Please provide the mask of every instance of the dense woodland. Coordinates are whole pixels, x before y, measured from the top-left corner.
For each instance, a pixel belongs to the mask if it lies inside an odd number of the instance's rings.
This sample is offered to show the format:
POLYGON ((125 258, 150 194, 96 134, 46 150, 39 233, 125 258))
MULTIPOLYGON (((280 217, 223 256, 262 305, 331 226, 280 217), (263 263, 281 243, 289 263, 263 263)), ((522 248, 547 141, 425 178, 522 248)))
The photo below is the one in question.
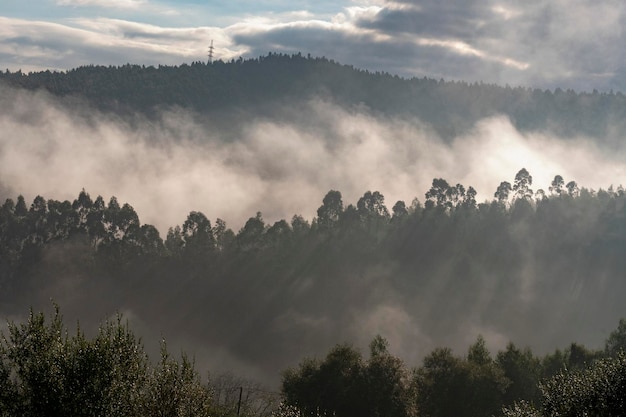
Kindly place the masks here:
POLYGON ((0 338, 0 416, 212 416, 316 417, 321 416, 477 416, 502 415, 506 417, 543 416, 619 416, 626 412, 624 393, 626 386, 626 320, 622 320, 606 341, 604 349, 593 351, 573 342, 568 348, 541 357, 534 355, 529 348, 520 349, 511 343, 493 358, 480 335, 464 356, 455 356, 449 348, 438 348, 425 357, 421 366, 410 369, 402 360, 389 353, 387 340, 377 335, 370 343, 369 358, 365 359, 359 350, 347 344, 334 346, 322 360, 306 358, 297 367, 284 370, 280 394, 255 386, 243 386, 242 380, 201 379, 192 360, 183 353, 179 360, 169 353, 165 342, 161 342, 160 361, 151 361, 138 338, 120 316, 103 324, 94 338, 88 338, 79 326, 73 334, 66 328, 56 305, 52 318, 32 311, 27 321, 21 324, 9 323, 8 333, 0 338))
POLYGON ((386 73, 371 73, 324 58, 271 53, 255 59, 241 59, 225 62, 218 60, 209 64, 200 62, 178 66, 148 67, 128 64, 120 67, 84 66, 64 72, 0 73, 0 81, 7 85, 34 90, 44 89, 57 96, 86 98, 98 108, 122 115, 141 111, 148 116, 165 107, 178 106, 216 115, 212 122, 236 123, 242 112, 251 110, 256 114, 272 114, 276 105, 292 105, 294 101, 326 96, 345 106, 364 106, 374 112, 397 116, 414 116, 426 122, 443 138, 452 138, 473 126, 476 121, 498 114, 507 115, 521 131, 537 131, 549 128, 566 136, 588 135, 603 138, 612 137, 618 127, 623 128, 626 117, 626 96, 621 93, 578 92, 558 89, 554 91, 476 83, 454 82, 424 78, 405 79, 386 73))
MULTIPOLYGON (((356 201, 345 201, 339 189, 320 195, 315 218, 298 215, 268 224, 260 211, 241 225, 228 225, 214 214, 193 211, 166 231, 143 223, 132 205, 82 189, 71 202, 38 195, 31 201, 14 194, 0 205, 0 313, 10 319, 0 341, 0 416, 118 415, 375 416, 541 416, 624 415, 626 320, 624 269, 626 264, 626 197, 621 178, 601 189, 591 189, 556 173, 550 184, 534 184, 532 174, 523 168, 492 190, 481 190, 494 198, 478 202, 475 188, 434 177, 430 190, 412 201, 386 202, 382 191, 368 190, 356 201), (265 379, 270 388, 204 369, 206 355, 265 379), (168 353, 171 340, 175 346, 203 346, 198 362, 168 353), (71 325, 56 310, 51 316, 33 312, 25 319, 29 307, 47 309, 58 301, 71 325), (110 320, 112 311, 130 312, 128 319, 147 338, 145 347, 122 315, 110 320), (237 393, 245 394, 238 413, 237 393)), ((324 58, 273 54, 255 59, 164 67, 83 67, 65 72, 0 73, 0 85, 9 97, 25 90, 47 90, 72 112, 95 120, 102 112, 135 122, 137 114, 157 120, 161 109, 187 108, 230 141, 227 130, 248 116, 293 117, 299 101, 326 96, 343 108, 366 108, 368 114, 418 118, 446 140, 456 138, 483 118, 504 113, 521 132, 551 130, 565 140, 585 134, 604 150, 623 149, 620 133, 626 129, 626 96, 620 93, 548 91, 418 78, 411 79, 359 70, 324 58)))
MULTIPOLYGON (((263 352, 244 342, 253 333, 256 346, 278 349, 295 336, 304 343, 316 336, 315 329, 258 330, 290 308, 315 317, 331 313, 340 327, 354 311, 365 313, 380 293, 369 291, 374 285, 396 293, 394 301, 415 315, 440 315, 430 332, 435 333, 463 320, 463 314, 479 310, 496 327, 516 326, 520 312, 538 321, 550 322, 544 302, 557 314, 580 318, 622 308, 626 241, 626 195, 622 187, 593 191, 557 175, 546 190, 532 191, 532 174, 522 168, 511 183, 503 180, 490 202, 476 203, 474 189, 435 178, 423 204, 398 201, 388 210, 381 192, 367 192, 354 204, 344 204, 340 191, 329 190, 311 223, 299 215, 269 225, 259 212, 235 233, 219 218, 213 223, 203 214, 192 210, 181 226, 171 227, 163 240, 155 227, 141 223, 133 208, 112 198, 106 203, 100 195, 93 200, 84 189, 73 202, 49 200, 39 196, 28 205, 22 196, 6 200, 0 209, 1 304, 21 309, 23 301, 65 273, 82 277, 71 290, 79 294, 107 291, 112 303, 138 299, 132 306, 146 317, 164 310, 175 316, 181 298, 188 306, 179 318, 188 331, 209 333, 209 338, 229 338, 232 348, 261 361, 263 352), (447 300, 424 310, 426 301, 438 293, 447 300), (228 335, 232 320, 238 323, 237 336, 228 335), (493 289, 489 299, 483 295, 485 286, 493 289), (63 251, 63 260, 53 256, 63 251), (529 284, 526 274, 534 276, 529 284)), ((626 333, 624 320, 601 351, 575 344, 542 357, 512 343, 492 357, 480 336, 463 357, 446 348, 435 348, 412 372, 404 362, 388 352, 385 338, 374 338, 368 360, 352 345, 337 345, 323 360, 309 359, 283 373, 282 388, 285 403, 308 415, 365 415, 476 416, 498 414, 503 406, 514 406, 514 401, 527 401, 508 413, 534 413, 532 406, 549 410, 554 397, 543 398, 538 383, 562 372, 580 371, 604 357, 616 358, 626 333)), ((21 383, 11 389, 28 394, 40 377, 22 355, 39 355, 38 345, 17 349, 20 344, 31 343, 25 334, 44 331, 43 316, 33 316, 30 323, 40 330, 13 325, 10 341, 3 344, 5 379, 14 374, 21 383), (9 364, 19 369, 15 375, 9 364)), ((110 325, 91 343, 80 334, 65 342, 56 318, 48 332, 66 344, 80 357, 81 342, 105 351, 125 327, 110 325)), ((182 389, 198 390, 210 399, 211 387, 201 384, 185 360, 171 369, 184 374, 182 389)), ((157 367, 140 378, 159 378, 163 370, 157 367)), ((616 363, 598 361, 602 366, 624 366, 623 356, 616 363)), ((150 407, 146 399, 132 406, 150 407)), ((42 407, 25 401, 22 407, 42 407)), ((39 415, 34 410, 19 415, 39 415)), ((168 365, 166 352, 161 367, 168 365)), ((118 415, 135 415, 128 410, 118 415)))

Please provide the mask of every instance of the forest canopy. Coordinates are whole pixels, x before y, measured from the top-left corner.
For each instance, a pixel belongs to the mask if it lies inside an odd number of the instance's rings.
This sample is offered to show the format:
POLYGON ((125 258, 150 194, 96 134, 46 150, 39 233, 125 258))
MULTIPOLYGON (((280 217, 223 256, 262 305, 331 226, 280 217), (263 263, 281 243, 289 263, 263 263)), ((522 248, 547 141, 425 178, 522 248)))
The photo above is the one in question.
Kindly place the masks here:
MULTIPOLYGON (((342 337, 363 341, 391 326, 408 332, 397 338, 405 355, 420 357, 440 344, 458 346, 454 341, 484 332, 505 340, 520 340, 546 351, 573 337, 570 318, 578 316, 577 329, 595 327, 594 323, 615 320, 626 313, 621 299, 626 245, 626 197, 621 186, 591 191, 557 175, 547 188, 535 190, 531 174, 522 168, 511 182, 502 181, 491 201, 476 203, 474 188, 435 178, 422 203, 397 201, 388 209, 382 193, 368 191, 355 203, 344 203, 340 190, 329 190, 311 221, 298 215, 268 225, 259 211, 235 232, 220 218, 213 221, 200 211, 191 211, 180 225, 170 227, 164 237, 155 227, 140 222, 138 213, 127 203, 91 196, 83 189, 74 201, 59 201, 38 196, 29 204, 20 196, 5 201, 0 208, 0 298, 6 314, 17 314, 25 305, 44 306, 52 296, 67 307, 68 312, 81 311, 82 300, 91 300, 90 313, 95 321, 124 305, 140 318, 157 318, 161 330, 173 336, 232 346, 236 356, 252 363, 263 363, 265 376, 298 359, 293 343, 304 343, 303 355, 315 353, 342 337), (253 333, 256 347, 246 342, 253 333)), ((581 341, 597 340, 602 334, 596 333, 581 341)))
POLYGON ((0 84, 32 90, 44 89, 59 97, 84 97, 97 108, 123 115, 137 111, 154 115, 157 110, 169 106, 179 106, 203 113, 218 113, 216 124, 222 117, 231 120, 230 113, 254 108, 255 113, 271 112, 274 106, 322 96, 330 96, 341 105, 349 107, 365 106, 374 112, 393 116, 411 115, 429 123, 440 136, 450 139, 472 128, 477 121, 503 113, 522 131, 540 131, 550 127, 564 136, 588 135, 594 137, 610 136, 614 125, 626 119, 626 97, 622 93, 576 92, 572 90, 544 90, 479 83, 437 80, 427 77, 406 79, 387 73, 362 70, 321 57, 270 53, 257 58, 232 60, 228 62, 217 60, 209 64, 201 62, 176 66, 144 66, 128 64, 121 66, 84 66, 64 72, 41 71, 25 74, 20 71, 0 73, 0 84))

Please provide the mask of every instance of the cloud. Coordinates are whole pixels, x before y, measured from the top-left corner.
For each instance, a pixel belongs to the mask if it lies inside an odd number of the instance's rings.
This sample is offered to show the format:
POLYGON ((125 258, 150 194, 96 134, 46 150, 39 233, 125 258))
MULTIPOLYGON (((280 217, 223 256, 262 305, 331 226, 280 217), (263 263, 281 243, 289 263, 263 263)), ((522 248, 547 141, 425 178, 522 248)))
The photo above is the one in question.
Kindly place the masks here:
POLYGON ((148 4, 148 0, 57 0, 56 4, 62 6, 73 6, 77 7, 92 6, 108 8, 135 9, 142 7, 144 7, 148 4))
MULTIPOLYGON (((213 7, 206 9, 193 5, 169 9, 139 0, 118 0, 112 5, 134 12, 142 11, 142 16, 129 14, 124 18, 94 17, 89 7, 73 7, 86 12, 80 17, 47 22, 0 18, 0 55, 10 69, 36 70, 43 69, 66 69, 86 64, 120 65, 128 62, 147 65, 174 64, 205 59, 207 46, 213 38, 216 59, 229 60, 240 56, 255 57, 271 52, 308 53, 314 56, 324 56, 365 69, 388 72, 408 77, 419 76, 546 88, 572 88, 576 90, 626 90, 622 29, 626 23, 626 5, 616 0, 599 3, 588 0, 564 1, 536 0, 522 4, 513 0, 461 1, 438 2, 433 0, 355 1, 337 4, 323 3, 312 8, 303 3, 265 3, 246 8, 241 5, 220 10, 213 7), (206 21, 220 22, 218 26, 195 26, 191 23, 206 21), (175 11, 178 16, 169 20, 162 17, 175 11), (132 18, 154 23, 138 23, 132 18)), ((100 0, 59 0, 59 4, 70 6, 105 6, 100 0)))
POLYGON ((249 47, 251 56, 271 50, 290 52, 306 51, 319 56, 326 56, 364 68, 386 71, 407 76, 431 76, 444 78, 552 88, 558 87, 588 90, 594 89, 625 89, 622 52, 618 45, 623 44, 624 4, 614 1, 601 4, 587 0, 572 2, 533 1, 522 6, 512 1, 455 1, 447 2, 406 0, 348 7, 328 21, 314 25, 307 21, 252 27, 234 32, 233 39, 239 45, 249 47))
POLYGON ((38 194, 48 198, 73 200, 83 187, 94 196, 101 194, 107 199, 114 195, 135 208, 143 222, 157 225, 163 234, 170 226, 181 224, 192 209, 202 211, 211 219, 222 218, 236 231, 259 210, 269 223, 301 214, 311 220, 325 193, 332 189, 341 190, 346 204, 354 203, 368 190, 377 190, 384 194, 389 208, 399 199, 410 203, 416 196, 421 200, 435 177, 477 188, 480 200, 491 198, 500 181, 512 181, 519 168, 526 167, 535 179, 534 188, 547 188, 556 173, 587 187, 607 187, 626 178, 622 148, 609 154, 584 138, 563 140, 548 133, 523 135, 505 118, 497 117, 481 121, 473 130, 448 144, 441 140, 418 120, 375 117, 366 112, 348 111, 330 102, 317 100, 299 104, 295 103, 278 118, 250 117, 228 133, 194 115, 180 111, 164 112, 160 119, 150 122, 138 119, 132 125, 92 112, 89 122, 42 93, 4 94, 0 104, 0 176, 5 187, 32 200, 38 194))
POLYGON ((206 52, 211 39, 216 43, 216 55, 223 59, 230 59, 241 54, 221 29, 210 27, 188 28, 164 28, 158 26, 114 19, 102 18, 91 19, 81 18, 71 19, 63 24, 4 18, 0 16, 0 56, 13 63, 11 70, 21 69, 25 72, 49 69, 56 70, 64 70, 90 64, 103 65, 122 65, 128 63, 135 63, 147 65, 177 65, 206 59, 206 52))

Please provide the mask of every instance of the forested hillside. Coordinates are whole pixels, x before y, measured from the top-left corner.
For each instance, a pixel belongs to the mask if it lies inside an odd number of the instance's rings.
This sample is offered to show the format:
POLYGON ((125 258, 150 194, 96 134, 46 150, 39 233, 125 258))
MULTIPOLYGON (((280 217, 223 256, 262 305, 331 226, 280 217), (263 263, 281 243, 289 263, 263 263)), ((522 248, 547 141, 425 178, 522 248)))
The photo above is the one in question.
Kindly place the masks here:
POLYGON ((217 60, 210 64, 195 62, 190 65, 149 67, 128 64, 120 67, 86 66, 63 72, 9 73, 0 74, 0 80, 9 85, 30 89, 44 89, 58 96, 87 98, 98 108, 122 114, 139 110, 149 115, 166 106, 180 106, 204 113, 216 113, 215 123, 225 116, 230 123, 238 122, 229 112, 252 110, 256 114, 273 114, 274 107, 319 96, 327 96, 346 106, 361 106, 386 115, 414 116, 431 125, 444 138, 453 138, 470 128, 479 120, 498 114, 508 115, 517 128, 523 131, 534 131, 551 128, 565 135, 589 135, 603 138, 615 134, 614 127, 623 125, 626 118, 626 96, 620 93, 576 92, 569 90, 543 91, 526 87, 473 84, 423 78, 405 79, 385 73, 370 73, 323 58, 305 57, 301 55, 270 54, 259 58, 226 62, 217 60))
POLYGON ((604 327, 626 312, 623 302, 626 235, 626 198, 622 187, 592 191, 556 176, 547 191, 533 191, 531 174, 522 168, 511 183, 503 180, 491 202, 476 203, 474 188, 435 179, 422 204, 398 201, 388 208, 381 193, 367 191, 356 203, 344 203, 340 191, 329 190, 312 222, 298 216, 266 225, 261 212, 250 218, 240 230, 232 231, 220 218, 212 221, 196 210, 162 237, 152 225, 142 224, 133 208, 112 197, 107 203, 102 197, 92 198, 83 190, 73 202, 49 200, 39 196, 30 204, 21 197, 6 200, 0 211, 2 267, 0 298, 5 311, 17 314, 29 305, 46 303, 52 296, 73 312, 90 299, 90 315, 122 306, 169 335, 225 347, 248 363, 260 364, 266 375, 307 354, 312 354, 341 339, 363 341, 367 331, 388 332, 404 344, 399 347, 407 358, 417 358, 436 346, 453 344, 459 336, 468 340, 483 332, 492 343, 520 340, 543 349, 558 346, 571 335, 571 322, 575 321, 578 329, 597 329, 582 342, 601 340, 608 334, 604 327))
POLYGON ((616 400, 602 381, 621 387, 626 309, 622 296, 626 291, 626 194, 623 187, 626 121, 626 97, 621 93, 554 91, 396 76, 359 70, 324 58, 271 54, 257 59, 164 66, 83 67, 65 72, 0 73, 0 315, 10 322, 0 343, 0 404, 9 404, 14 413, 39 416, 43 405, 31 399, 40 377, 58 411, 66 405, 81 409, 73 376, 84 359, 92 385, 85 385, 98 410, 112 410, 122 403, 138 415, 161 406, 154 395, 178 375, 179 410, 197 407, 198 413, 235 415, 232 387, 249 383, 228 381, 228 413, 220 406, 220 384, 202 382, 189 360, 175 361, 157 342, 165 338, 171 351, 184 350, 195 358, 197 368, 215 375, 229 371, 266 384, 271 395, 280 390, 284 403, 277 415, 350 415, 356 406, 360 416, 477 416, 497 414, 504 405, 508 416, 534 416, 570 410, 576 397, 592 408, 595 401, 616 400), (49 310, 52 300, 61 306, 68 323, 81 322, 75 338, 55 315, 51 324, 28 310, 49 310), (105 352, 116 343, 134 353, 129 357, 138 370, 128 382, 119 357, 105 352), (98 357, 112 374, 95 372, 98 357), (67 392, 54 388, 57 378, 69 387, 67 392), (111 321, 118 313, 130 322, 111 321))
MULTIPOLYGON (((105 310, 121 305, 146 321, 157 320, 159 329, 170 336, 190 338, 218 349, 224 345, 251 364, 261 364, 267 373, 275 373, 334 340, 355 338, 355 327, 378 319, 394 339, 396 331, 417 332, 414 349, 425 349, 419 338, 427 336, 444 346, 450 333, 461 327, 480 332, 472 324, 477 315, 486 327, 481 330, 507 337, 526 335, 521 342, 536 345, 542 340, 566 343, 558 329, 573 318, 584 327, 588 319, 605 327, 616 312, 626 315, 622 300, 626 242, 626 196, 622 187, 593 191, 556 176, 547 190, 532 191, 532 175, 522 168, 511 183, 504 180, 495 192, 494 201, 476 204, 474 188, 435 179, 422 204, 398 201, 388 210, 382 193, 368 191, 355 204, 344 205, 340 191, 329 190, 311 223, 299 216, 268 225, 260 212, 235 233, 219 219, 212 223, 203 213, 192 211, 182 225, 170 228, 164 240, 153 226, 142 224, 133 208, 114 199, 92 198, 83 190, 73 202, 36 198, 29 206, 21 196, 8 200, 0 207, 1 300, 6 312, 17 314, 40 297, 58 296, 71 310, 91 299, 91 309, 105 310), (407 323, 402 329, 387 317, 400 314, 407 323)), ((509 344, 493 360, 481 335, 464 358, 455 356, 450 349, 422 350, 423 366, 409 365, 389 353, 387 340, 378 337, 371 344, 371 357, 366 363, 350 345, 335 347, 323 362, 304 362, 284 375, 283 387, 286 402, 302 409, 348 416, 358 406, 390 415, 454 416, 498 413, 501 407, 522 399, 540 405, 539 382, 565 369, 580 370, 605 354, 577 344, 542 358, 509 344), (412 384, 406 385, 409 366, 417 368, 412 384)), ((179 388, 209 396, 185 363, 168 362, 187 377, 179 388)), ((604 352, 614 356, 623 345, 623 322, 607 343, 604 352)), ((181 401, 195 401, 192 407, 209 407, 210 400, 187 393, 181 401)), ((43 316, 33 322, 31 332, 43 325, 43 316)), ((151 403, 133 403, 127 407, 152 407, 151 403)), ((117 333, 99 335, 107 341, 117 333)))

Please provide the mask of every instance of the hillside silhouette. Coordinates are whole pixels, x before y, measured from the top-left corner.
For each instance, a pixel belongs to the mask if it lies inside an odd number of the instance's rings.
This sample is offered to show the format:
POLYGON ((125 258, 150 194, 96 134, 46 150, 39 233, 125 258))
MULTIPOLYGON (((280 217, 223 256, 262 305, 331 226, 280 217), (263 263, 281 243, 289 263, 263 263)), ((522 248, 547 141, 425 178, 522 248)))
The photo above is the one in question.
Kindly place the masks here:
POLYGON ((499 86, 491 84, 436 80, 427 77, 406 79, 393 74, 362 70, 324 58, 272 53, 253 59, 241 59, 225 62, 218 60, 209 64, 200 62, 175 66, 142 66, 129 64, 121 66, 84 66, 64 72, 5 73, 0 75, 0 80, 8 85, 32 90, 43 89, 57 96, 86 99, 97 108, 123 115, 134 112, 150 115, 165 107, 178 106, 205 114, 216 114, 216 121, 223 117, 234 123, 231 112, 236 111, 272 116, 275 107, 317 97, 329 98, 346 107, 363 107, 373 112, 386 115, 415 117, 431 126, 440 136, 450 139, 470 129, 477 121, 498 114, 507 116, 520 131, 537 131, 549 128, 564 136, 586 135, 605 138, 626 121, 626 96, 621 93, 577 92, 570 90, 541 90, 524 87, 499 86))

